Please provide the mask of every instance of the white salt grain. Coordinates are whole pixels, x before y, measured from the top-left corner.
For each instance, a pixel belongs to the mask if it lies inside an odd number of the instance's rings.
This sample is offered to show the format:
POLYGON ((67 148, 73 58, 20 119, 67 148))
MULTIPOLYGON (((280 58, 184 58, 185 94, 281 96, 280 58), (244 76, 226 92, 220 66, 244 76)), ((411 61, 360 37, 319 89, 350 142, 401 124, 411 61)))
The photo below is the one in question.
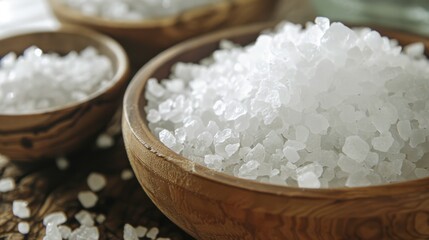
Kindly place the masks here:
POLYGON ((58 168, 58 169, 63 170, 64 170, 68 169, 69 165, 69 160, 68 162, 67 158, 63 157, 60 157, 56 159, 56 164, 58 168))
POLYGON ((137 240, 140 238, 137 235, 136 229, 132 226, 129 224, 125 224, 124 227, 124 231, 123 236, 124 240, 137 240))
POLYGON ((90 213, 84 210, 82 210, 77 213, 76 212, 75 219, 82 225, 88 226, 92 226, 94 225, 94 221, 90 213))
POLYGON ((89 226, 81 225, 81 226, 73 231, 70 235, 69 240, 98 240, 99 238, 99 233, 98 228, 93 226, 89 226))
POLYGON ((329 19, 318 17, 314 23, 309 23, 304 27, 286 22, 282 23, 274 31, 262 33, 253 44, 243 47, 225 42, 208 58, 198 63, 178 63, 173 67, 170 79, 159 81, 155 79, 149 79, 146 92, 149 129, 170 149, 199 164, 237 177, 286 185, 312 188, 341 187, 354 187, 388 183, 425 176, 429 164, 423 164, 423 156, 429 152, 427 141, 429 134, 429 114, 425 105, 429 100, 429 61, 423 54, 424 47, 420 42, 405 47, 403 52, 397 43, 369 29, 351 29, 341 23, 330 23, 329 19))
POLYGON ((4 193, 7 192, 11 191, 15 189, 15 182, 13 178, 2 178, 4 179, 0 179, 0 192, 4 193))
POLYGON ((14 215, 22 219, 29 218, 30 216, 30 208, 29 210, 27 201, 19 200, 14 200, 12 206, 12 210, 14 215))
POLYGON ((95 173, 90 173, 90 174, 87 179, 87 183, 89 187, 93 192, 97 192, 104 188, 106 185, 106 179, 102 174, 93 172, 95 173))
POLYGON ((140 238, 146 237, 145 236, 148 230, 147 228, 142 226, 138 226, 136 229, 137 236, 140 238))
POLYGON ((129 179, 133 178, 134 174, 133 174, 132 170, 128 169, 124 169, 121 173, 121 179, 124 180, 131 180, 129 179))
POLYGON ((106 216, 104 214, 100 214, 98 215, 97 215, 96 219, 97 223, 101 224, 102 223, 106 220, 106 216))
POLYGON ((18 225, 18 231, 22 234, 28 234, 30 229, 30 227, 28 223, 29 222, 19 222, 18 225))
POLYGON ((57 225, 50 223, 46 225, 45 235, 43 239, 44 240, 62 240, 62 236, 57 225))
POLYGON ((63 224, 64 223, 67 221, 67 218, 64 212, 53 212, 44 217, 43 222, 43 223, 46 227, 48 224, 59 225, 63 224))
POLYGON ((84 208, 91 208, 95 206, 98 200, 98 199, 97 195, 90 191, 83 191, 78 193, 78 199, 84 208))
POLYGON ((156 239, 156 238, 159 233, 159 229, 156 227, 152 227, 154 228, 149 229, 146 235, 147 238, 152 239, 156 239))
POLYGON ((97 147, 101 149, 106 149, 111 147, 114 146, 114 142, 115 144, 113 137, 107 134, 103 133, 104 134, 100 134, 97 139, 96 142, 97 147))
POLYGON ((70 236, 72 231, 71 230, 68 226, 60 225, 62 226, 58 226, 58 229, 61 235, 62 239, 68 239, 70 236))

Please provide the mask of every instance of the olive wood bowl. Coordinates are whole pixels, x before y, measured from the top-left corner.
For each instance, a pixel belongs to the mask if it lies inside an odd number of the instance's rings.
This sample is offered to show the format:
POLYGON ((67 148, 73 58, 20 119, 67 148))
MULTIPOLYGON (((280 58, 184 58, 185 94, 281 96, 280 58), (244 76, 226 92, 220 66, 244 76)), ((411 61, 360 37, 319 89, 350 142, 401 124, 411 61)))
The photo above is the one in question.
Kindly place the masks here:
POLYGON ((0 57, 10 52, 22 53, 25 49, 33 45, 37 46, 45 52, 53 52, 61 54, 66 54, 71 51, 80 51, 89 46, 95 47, 99 53, 106 56, 111 60, 113 68, 113 78, 110 86, 91 95, 88 99, 63 106, 21 114, 0 114, 0 153, 9 157, 13 160, 24 161, 31 161, 63 155, 82 147, 106 125, 121 102, 122 97, 127 85, 129 68, 126 54, 122 47, 113 39, 90 30, 78 27, 64 26, 56 30, 44 30, 24 33, 0 39, 0 57))
MULTIPOLYGON (((149 78, 164 79, 169 76, 171 67, 178 62, 196 62, 208 56, 216 49, 221 39, 228 39, 243 45, 253 42, 261 31, 271 26, 259 24, 215 33, 185 42, 167 50, 159 55, 142 68, 134 78, 127 90, 124 101, 123 132, 127 153, 135 174, 144 190, 161 211, 175 223, 197 239, 225 240, 248 239, 328 239, 429 239, 429 178, 414 180, 405 182, 367 187, 320 189, 309 189, 276 185, 241 179, 211 170, 193 162, 167 148, 149 130, 144 109, 146 102, 144 95, 146 83, 149 78)), ((424 38, 393 31, 381 31, 405 44, 416 41, 423 41, 428 48, 429 41, 424 38)))
POLYGON ((223 0, 218 3, 194 8, 175 15, 159 18, 149 19, 137 21, 111 20, 95 16, 85 15, 79 11, 66 6, 59 0, 48 0, 56 17, 62 22, 75 24, 85 26, 109 35, 119 41, 125 48, 130 58, 133 65, 138 69, 144 63, 163 49, 188 38, 217 29, 268 19, 272 14, 278 0, 223 0))

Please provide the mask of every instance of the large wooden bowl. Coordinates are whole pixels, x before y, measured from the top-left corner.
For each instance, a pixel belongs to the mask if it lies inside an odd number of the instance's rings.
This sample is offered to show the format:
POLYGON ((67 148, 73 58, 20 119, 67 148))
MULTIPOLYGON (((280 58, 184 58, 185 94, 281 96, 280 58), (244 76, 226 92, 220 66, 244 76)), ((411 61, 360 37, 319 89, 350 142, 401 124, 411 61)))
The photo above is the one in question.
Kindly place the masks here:
POLYGON ((130 21, 110 20, 99 17, 85 15, 78 11, 66 6, 59 0, 48 0, 56 17, 62 22, 80 25, 91 28, 111 36, 120 42, 125 48, 134 66, 141 67, 141 64, 163 49, 181 41, 213 30, 267 19, 273 14, 274 7, 279 0, 223 0, 216 4, 191 9, 179 14, 167 17, 137 21, 130 21))
MULTIPOLYGON (((147 80, 152 77, 162 79, 168 76, 172 65, 179 61, 194 62, 210 55, 218 46, 219 39, 227 38, 241 44, 247 44, 254 41, 259 32, 269 25, 253 25, 253 26, 229 30, 198 38, 178 45, 162 53, 142 68, 134 78, 127 91, 124 102, 123 131, 128 156, 140 184, 159 209, 175 223, 197 239, 225 240, 248 239, 258 239, 262 240, 273 239, 375 239, 429 239, 429 178, 393 184, 368 187, 325 189, 305 189, 273 185, 237 178, 211 170, 195 163, 175 153, 162 144, 148 129, 144 109, 146 103, 144 93, 147 80)), ((389 33, 403 43, 419 40, 427 44, 429 40, 396 32, 389 33)))
POLYGON ((128 81, 128 75, 129 69, 127 57, 122 47, 111 38, 83 28, 67 26, 56 30, 29 32, 14 36, 0 39, 0 57, 12 51, 19 53, 34 44, 46 52, 53 52, 64 54, 74 50, 79 51, 89 46, 95 47, 99 53, 107 56, 112 62, 114 75, 110 86, 100 92, 94 93, 89 99, 64 106, 35 112, 30 114, 0 114, 0 153, 5 155, 15 160, 29 161, 62 155, 70 152, 84 145, 107 124, 120 103, 128 81))

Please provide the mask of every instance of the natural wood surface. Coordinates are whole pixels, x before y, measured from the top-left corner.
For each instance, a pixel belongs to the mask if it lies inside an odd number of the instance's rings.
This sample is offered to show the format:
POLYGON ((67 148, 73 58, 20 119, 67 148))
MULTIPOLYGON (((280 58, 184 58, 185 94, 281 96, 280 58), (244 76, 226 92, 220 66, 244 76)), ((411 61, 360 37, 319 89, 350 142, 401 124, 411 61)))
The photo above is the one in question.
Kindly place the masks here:
POLYGON ((74 229, 80 224, 74 219, 74 214, 83 209, 77 199, 78 192, 89 189, 86 182, 87 177, 90 172, 102 173, 107 179, 107 186, 97 194, 99 198, 97 205, 87 211, 93 213, 106 215, 106 221, 101 224, 95 224, 98 228, 101 240, 122 240, 124 224, 128 223, 134 226, 142 225, 148 227, 156 227, 160 229, 159 237, 168 237, 174 240, 185 240, 192 239, 160 213, 142 190, 135 178, 125 181, 121 179, 121 171, 130 168, 121 137, 117 136, 117 143, 113 148, 106 150, 100 150, 91 145, 83 152, 70 156, 70 169, 61 172, 52 161, 32 164, 26 163, 16 164, 10 163, 0 169, 0 178, 13 177, 17 182, 17 188, 13 191, 6 193, 0 193, 0 240, 18 240, 22 239, 35 240, 42 240, 45 233, 45 229, 42 223, 43 217, 50 213, 58 211, 64 211, 68 217, 66 224, 74 229), (13 200, 28 200, 31 211, 31 217, 27 220, 31 225, 30 233, 26 236, 19 233, 16 226, 21 220, 12 214, 12 204, 13 200))
MULTIPOLYGON (((239 29, 229 30, 196 39, 176 46, 161 54, 144 67, 134 78, 127 91, 124 102, 123 134, 128 155, 138 179, 143 188, 159 209, 175 223, 197 239, 208 240, 222 239, 226 240, 245 239, 375 239, 429 239, 429 178, 422 179, 393 184, 368 187, 327 189, 305 189, 273 185, 241 179, 219 173, 197 164, 171 151, 152 135, 147 126, 144 110, 145 103, 144 92, 145 83, 152 77, 163 79, 169 75, 171 67, 176 61, 195 62, 207 56, 218 47, 219 40, 226 38, 241 44, 253 42, 259 32, 268 26, 262 24, 239 29)), ((404 44, 414 41, 424 41, 428 47, 428 39, 393 31, 382 30, 381 32, 394 37, 404 44)))
POLYGON ((121 46, 112 39, 89 30, 73 27, 65 26, 58 30, 24 33, 20 35, 0 39, 0 57, 12 51, 19 53, 33 45, 40 47, 43 51, 64 54, 74 50, 79 51, 89 46, 95 47, 100 53, 109 57, 112 62, 114 75, 111 86, 95 94, 86 100, 64 106, 28 114, 0 114, 0 153, 16 160, 27 161, 62 155, 76 150, 85 145, 106 125, 120 103, 128 81, 128 73, 129 69, 127 57, 121 46))

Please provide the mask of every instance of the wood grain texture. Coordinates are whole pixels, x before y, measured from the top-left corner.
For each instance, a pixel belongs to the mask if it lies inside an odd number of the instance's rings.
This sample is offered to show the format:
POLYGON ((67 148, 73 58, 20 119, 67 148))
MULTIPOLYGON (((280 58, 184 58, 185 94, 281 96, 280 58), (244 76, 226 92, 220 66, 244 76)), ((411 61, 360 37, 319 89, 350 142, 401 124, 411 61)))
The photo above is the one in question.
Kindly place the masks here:
POLYGON ((0 56, 12 51, 20 53, 29 46, 36 45, 46 52, 53 52, 64 54, 74 50, 79 51, 88 46, 93 46, 102 54, 107 56, 112 62, 114 75, 111 86, 93 95, 87 100, 43 111, 39 111, 32 114, 0 114, 0 152, 15 160, 26 161, 64 155, 85 145, 106 125, 120 103, 128 81, 128 74, 129 70, 128 61, 124 51, 114 40, 89 30, 72 27, 64 27, 58 30, 42 32, 32 32, 6 38, 0 39, 0 56))
MULTIPOLYGON (((226 239, 327 239, 429 239, 429 178, 399 183, 369 187, 326 189, 305 189, 273 185, 240 179, 220 173, 194 163, 170 150, 152 135, 148 128, 143 107, 146 103, 143 92, 148 79, 152 77, 162 79, 169 75, 171 66, 178 61, 194 62, 208 56, 218 45, 219 40, 226 38, 241 44, 246 44, 254 41, 259 32, 271 25, 255 25, 249 27, 229 30, 202 37, 176 46, 166 51, 151 61, 136 75, 127 91, 124 102, 123 134, 129 159, 141 185, 151 199, 165 215, 195 238, 205 240, 226 239)), ((381 30, 382 33, 394 37, 404 44, 414 41, 423 41, 428 48, 428 39, 393 31, 381 30)))
POLYGON ((113 148, 106 150, 100 150, 90 144, 87 150, 69 157, 71 167, 65 171, 58 170, 52 161, 48 161, 32 163, 10 163, 0 169, 0 178, 11 177, 16 180, 17 186, 15 190, 7 193, 0 193, 0 240, 42 240, 45 233, 45 228, 42 223, 45 215, 58 211, 64 211, 68 219, 65 224, 73 229, 77 228, 79 224, 74 218, 75 214, 83 208, 76 198, 79 191, 88 190, 86 179, 90 172, 95 171, 104 175, 107 179, 106 187, 97 193, 99 199, 96 206, 87 211, 96 214, 103 214, 107 217, 105 222, 95 224, 99 231, 101 240, 123 240, 124 223, 128 223, 134 226, 158 227, 160 230, 159 237, 168 237, 174 240, 188 240, 192 238, 186 234, 166 218, 154 205, 141 189, 135 178, 125 181, 121 179, 121 171, 130 168, 121 137, 116 138, 117 143, 113 148), (30 218, 25 220, 30 223, 30 233, 25 236, 18 232, 17 225, 22 220, 12 215, 12 202, 17 199, 28 201, 31 212, 30 218))
POLYGON ((78 11, 63 5, 60 0, 48 0, 56 17, 63 23, 70 23, 88 27, 108 35, 116 39, 124 46, 131 60, 131 63, 139 68, 148 60, 161 50, 185 39, 215 30, 232 26, 269 19, 273 14, 274 8, 278 0, 224 0, 219 3, 189 10, 177 15, 155 19, 151 19, 139 21, 127 21, 109 20, 98 17, 84 15, 78 11))

